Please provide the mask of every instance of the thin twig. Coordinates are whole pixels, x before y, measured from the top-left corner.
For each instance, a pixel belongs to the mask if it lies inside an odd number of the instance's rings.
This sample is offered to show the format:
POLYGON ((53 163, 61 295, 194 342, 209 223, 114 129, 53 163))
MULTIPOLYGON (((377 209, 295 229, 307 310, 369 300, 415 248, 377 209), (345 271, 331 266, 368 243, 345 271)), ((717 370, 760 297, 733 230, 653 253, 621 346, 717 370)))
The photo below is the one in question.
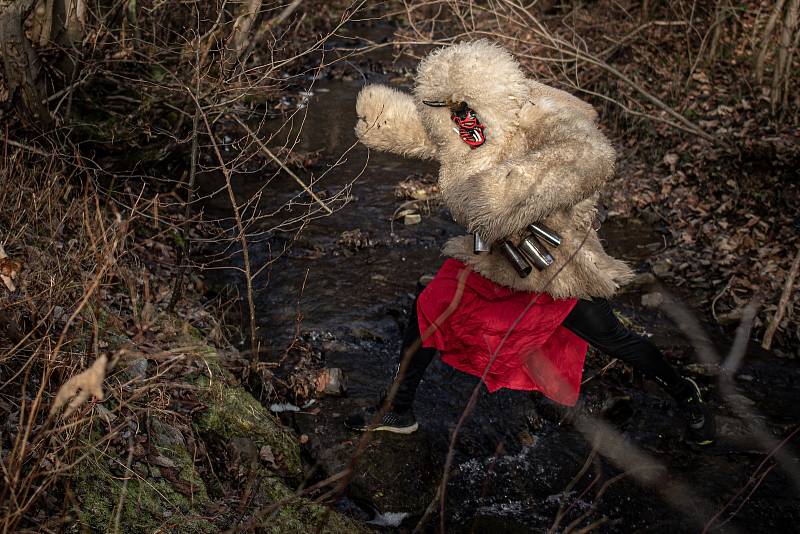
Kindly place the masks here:
POLYGON ((236 121, 248 134, 256 143, 259 146, 260 150, 270 157, 306 191, 328 214, 332 214, 333 210, 326 205, 304 182, 275 155, 269 149, 256 135, 253 131, 236 116, 233 117, 236 121))
POLYGON ((788 306, 791 294, 794 286, 794 282, 800 268, 800 249, 798 249, 789 272, 779 301, 777 310, 765 333, 762 343, 762 348, 769 350, 772 344, 773 338, 782 320, 788 306))
POLYGON ((218 144, 205 113, 200 113, 204 122, 216 156, 226 181, 226 188, 233 211, 238 232, 238 237, 241 242, 246 283, 249 318, 251 349, 251 361, 258 361, 259 347, 257 340, 254 297, 253 280, 247 237, 241 215, 239 206, 233 190, 231 173, 226 164, 219 149, 218 144))

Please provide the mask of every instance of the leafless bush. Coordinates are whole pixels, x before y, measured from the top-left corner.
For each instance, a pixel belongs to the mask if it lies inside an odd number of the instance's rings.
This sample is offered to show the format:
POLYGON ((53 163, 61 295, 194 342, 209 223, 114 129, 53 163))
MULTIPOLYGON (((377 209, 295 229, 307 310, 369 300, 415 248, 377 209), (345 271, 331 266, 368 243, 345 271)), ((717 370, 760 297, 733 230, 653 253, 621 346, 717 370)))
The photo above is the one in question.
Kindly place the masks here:
MULTIPOLYGON (((83 190, 71 186, 63 175, 64 169, 53 159, 40 166, 31 165, 24 151, 16 151, 4 159, 0 195, 0 228, 7 253, 21 263, 16 292, 3 288, 0 346, 0 390, 3 394, 2 466, 6 483, 0 491, 4 532, 11 531, 40 499, 44 497, 61 474, 77 461, 81 453, 73 439, 90 420, 84 409, 77 420, 63 421, 50 412, 58 387, 77 371, 97 361, 104 362, 108 351, 106 336, 99 335, 101 327, 125 331, 132 317, 114 313, 107 302, 117 296, 107 294, 110 280, 135 275, 136 265, 123 257, 129 254, 130 223, 136 221, 140 203, 134 202, 131 213, 102 209, 97 193, 89 183, 83 190)), ((83 384, 88 393, 97 393, 97 382, 83 384)), ((131 289, 138 292, 142 289, 135 283, 131 289)), ((98 370, 105 373, 105 363, 98 370)))
MULTIPOLYGON (((294 215, 277 224, 297 232, 310 220, 341 208, 349 200, 347 188, 322 201, 313 189, 320 177, 305 179, 291 146, 272 152, 264 125, 271 106, 289 84, 304 76, 308 64, 326 65, 324 42, 365 3, 331 6, 321 2, 315 14, 299 2, 104 2, 23 0, 0 2, 1 73, 0 110, 5 123, 0 189, 0 273, 0 412, 4 421, 0 436, 0 464, 6 484, 0 485, 0 515, 5 533, 22 524, 57 524, 60 518, 47 516, 38 503, 53 505, 52 489, 92 451, 111 445, 129 449, 119 430, 146 422, 150 408, 184 421, 187 415, 168 409, 169 396, 183 386, 170 382, 186 366, 188 350, 176 352, 147 351, 146 357, 159 363, 146 385, 121 382, 113 372, 118 362, 143 356, 123 341, 172 343, 163 331, 171 314, 210 326, 211 336, 224 345, 222 325, 199 305, 197 274, 202 267, 228 265, 231 257, 242 254, 245 313, 249 317, 250 363, 240 363, 244 374, 261 366, 254 300, 256 278, 269 266, 253 262, 247 245, 270 234, 257 203, 277 174, 286 172, 300 184, 294 215), (200 172, 217 177, 221 186, 214 194, 229 199, 233 217, 203 223, 197 214, 196 178, 200 172), (235 181, 241 172, 263 172, 263 188, 252 198, 243 199, 235 193, 235 181), (104 408, 84 407, 82 401, 102 393, 117 402, 111 415, 104 408), (194 249, 213 243, 216 255, 197 262, 194 249), (97 442, 85 437, 93 425, 107 426, 97 442), (75 413, 63 418, 57 407, 65 401, 75 413)), ((304 113, 301 105, 288 119, 304 113)))

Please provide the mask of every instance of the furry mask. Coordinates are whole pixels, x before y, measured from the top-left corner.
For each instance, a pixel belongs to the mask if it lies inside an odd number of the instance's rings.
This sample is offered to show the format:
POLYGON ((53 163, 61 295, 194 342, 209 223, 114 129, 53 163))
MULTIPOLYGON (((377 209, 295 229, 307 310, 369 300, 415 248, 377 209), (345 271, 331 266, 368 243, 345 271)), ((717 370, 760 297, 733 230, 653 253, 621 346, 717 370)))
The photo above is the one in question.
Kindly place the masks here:
POLYGON ((509 52, 497 45, 485 40, 480 40, 439 49, 428 55, 419 65, 414 91, 420 114, 428 132, 437 144, 449 144, 461 138, 471 149, 483 145, 485 141, 487 147, 502 145, 506 136, 514 127, 519 110, 526 101, 528 88, 524 74, 516 61, 509 52), (465 116, 464 111, 471 111, 471 115, 482 128, 476 130, 472 125, 472 119, 465 116), (458 125, 457 136, 453 136, 453 121, 458 125), (448 105, 450 114, 436 106, 448 105), (468 121, 464 126, 462 117, 468 121))

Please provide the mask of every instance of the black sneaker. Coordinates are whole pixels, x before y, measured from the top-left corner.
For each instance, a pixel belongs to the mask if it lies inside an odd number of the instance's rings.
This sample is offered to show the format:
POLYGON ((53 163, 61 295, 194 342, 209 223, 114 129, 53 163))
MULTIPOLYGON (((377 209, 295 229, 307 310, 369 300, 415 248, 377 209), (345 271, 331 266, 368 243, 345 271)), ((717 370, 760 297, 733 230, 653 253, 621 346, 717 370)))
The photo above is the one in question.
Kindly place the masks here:
POLYGON ((402 434, 410 434, 416 431, 419 426, 412 411, 400 412, 390 409, 385 412, 381 418, 375 421, 377 413, 380 407, 380 405, 371 407, 349 416, 345 420, 345 426, 351 430, 362 431, 384 431, 402 434))
POLYGON ((697 384, 691 379, 685 378, 686 389, 689 391, 682 397, 678 399, 678 404, 687 422, 687 427, 686 440, 693 444, 703 446, 709 445, 713 443, 716 435, 716 428, 714 416, 709 410, 702 398, 700 390, 697 384))

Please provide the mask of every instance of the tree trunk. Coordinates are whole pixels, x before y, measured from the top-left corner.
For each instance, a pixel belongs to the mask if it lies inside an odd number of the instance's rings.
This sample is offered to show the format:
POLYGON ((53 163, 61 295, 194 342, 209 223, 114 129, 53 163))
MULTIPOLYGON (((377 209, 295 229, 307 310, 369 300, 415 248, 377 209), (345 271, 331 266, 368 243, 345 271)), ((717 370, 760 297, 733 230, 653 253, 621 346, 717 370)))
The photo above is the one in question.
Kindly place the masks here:
POLYGON ((248 0, 240 7, 240 12, 235 20, 227 46, 228 58, 231 61, 237 60, 244 61, 244 53, 249 47, 249 42, 252 36, 251 31, 260 13, 262 0, 248 0))
POLYGON ((43 100, 43 86, 41 82, 41 64, 37 55, 25 33, 24 24, 34 5, 35 0, 14 0, 10 1, 0 1, 0 52, 2 56, 5 82, 13 103, 23 121, 42 129, 48 129, 52 124, 52 118, 43 100))
POLYGON ((778 0, 775 5, 766 25, 761 38, 761 45, 756 59, 755 68, 757 79, 759 83, 763 82, 764 69, 767 55, 773 31, 781 13, 785 0, 778 0))
POLYGON ((782 91, 785 84, 788 86, 788 80, 792 78, 791 62, 794 37, 798 24, 798 12, 800 9, 800 0, 790 0, 786 10, 779 41, 777 56, 775 63, 775 68, 771 90, 771 101, 774 113, 782 102, 782 91))

